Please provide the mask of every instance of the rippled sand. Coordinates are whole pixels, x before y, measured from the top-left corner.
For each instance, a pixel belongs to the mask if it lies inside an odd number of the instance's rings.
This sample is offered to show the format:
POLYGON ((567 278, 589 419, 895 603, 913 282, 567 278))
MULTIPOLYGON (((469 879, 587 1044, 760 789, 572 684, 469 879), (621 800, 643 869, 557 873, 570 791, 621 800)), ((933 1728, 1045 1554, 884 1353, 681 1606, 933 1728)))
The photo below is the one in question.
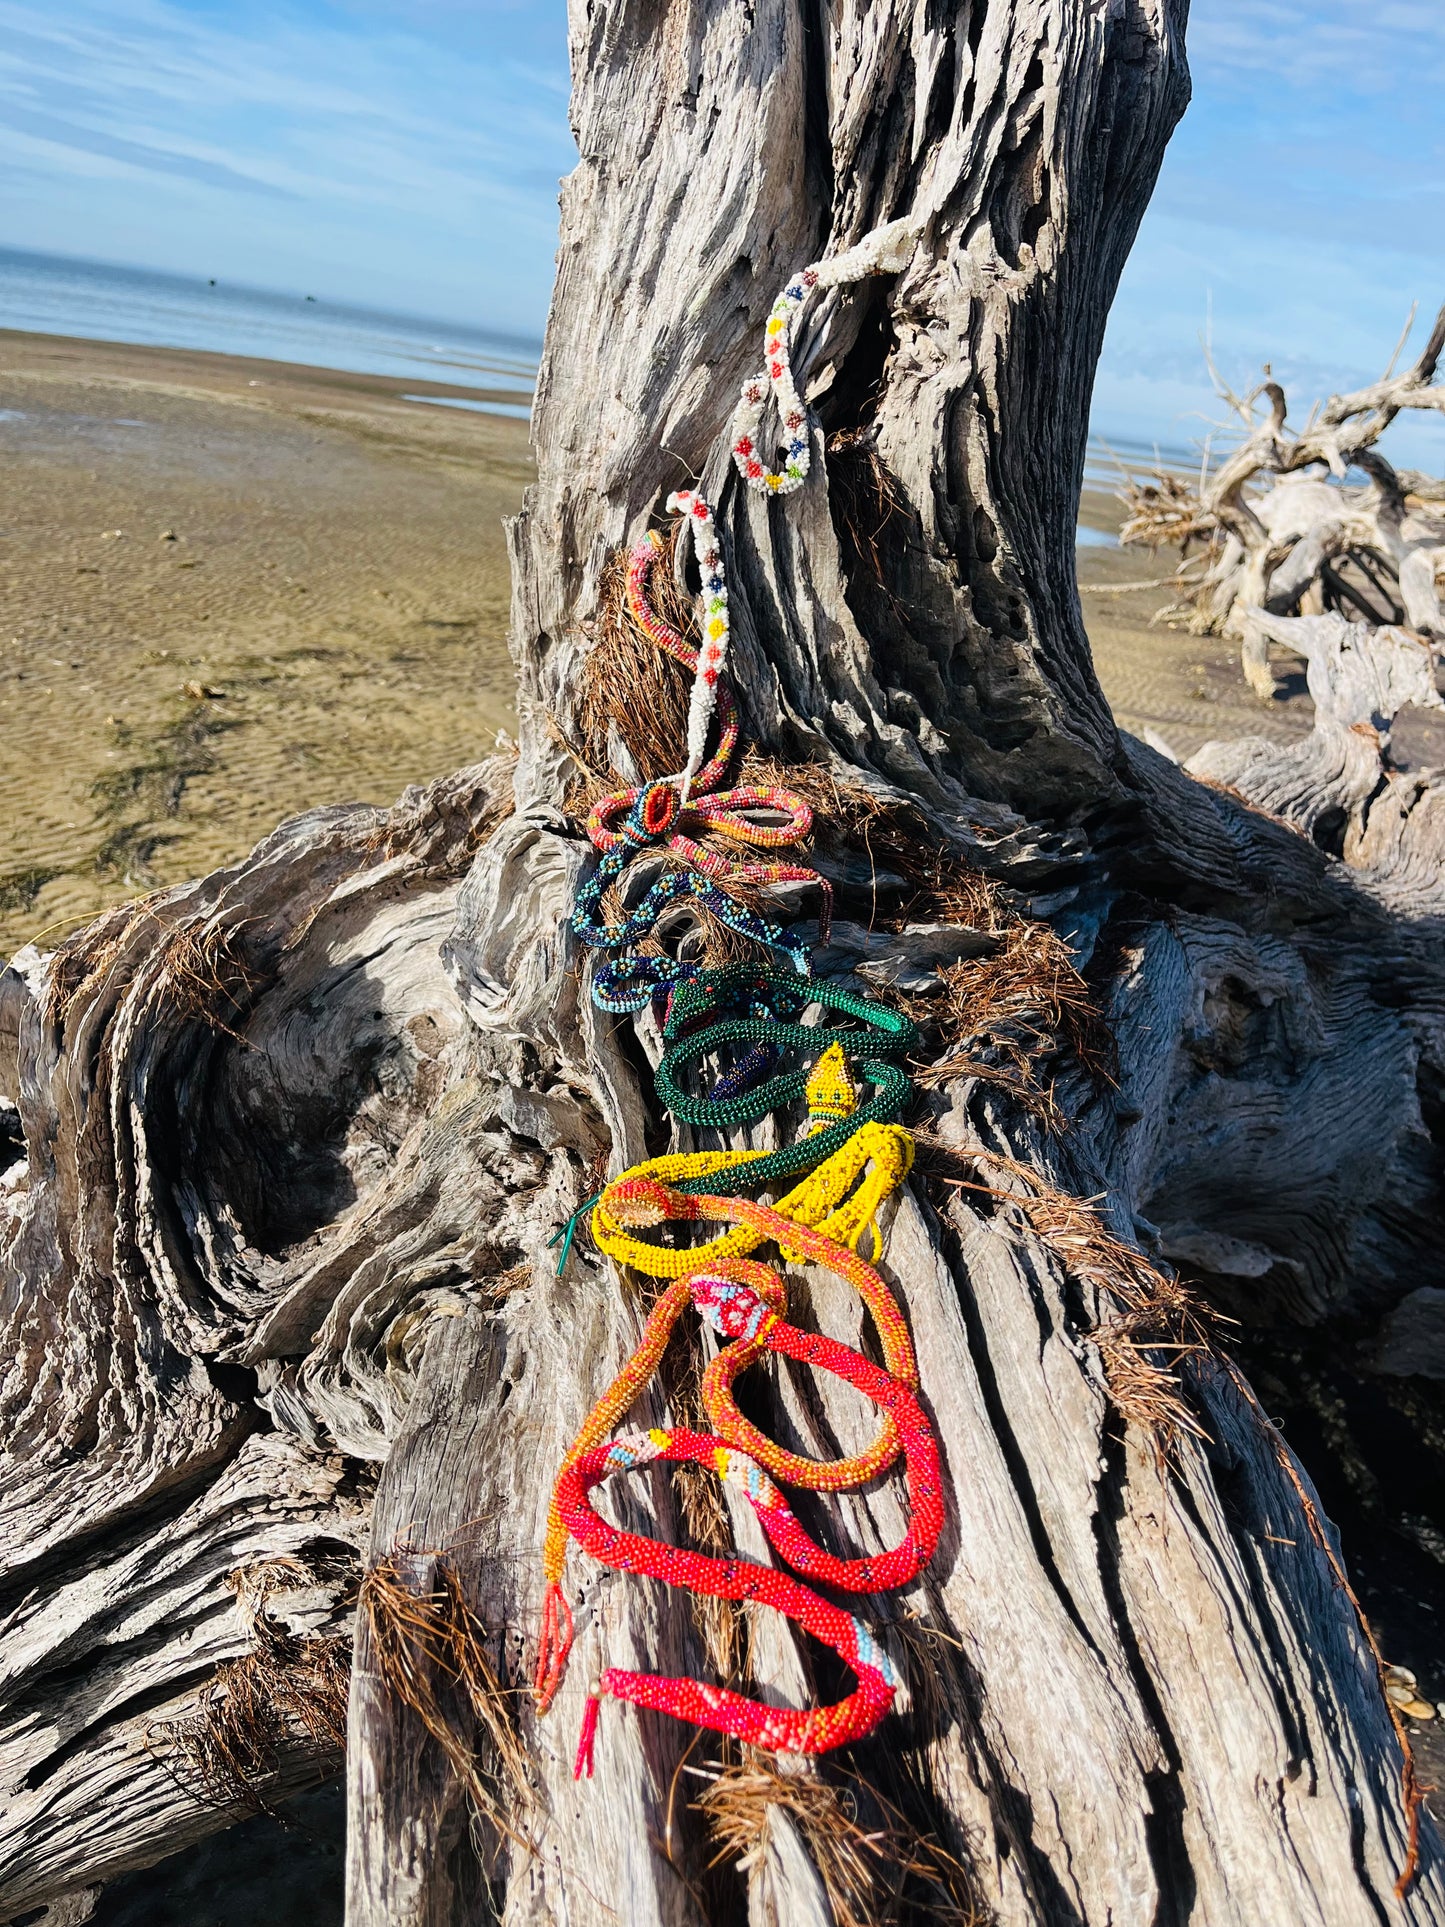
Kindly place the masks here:
MULTIPOLYGON (((1145 550, 1081 545, 1077 552, 1081 601, 1099 676, 1120 725, 1136 734, 1163 741, 1183 760, 1208 740, 1256 734, 1283 741, 1307 734, 1312 725, 1313 705, 1305 692, 1303 665, 1280 654, 1276 667, 1276 700, 1262 705, 1243 681, 1237 644, 1163 625, 1153 619, 1173 598, 1162 582, 1172 565, 1173 555, 1152 556, 1145 550)), ((1080 511, 1084 527, 1114 535, 1120 524, 1120 506, 1110 493, 1087 490, 1080 511)))

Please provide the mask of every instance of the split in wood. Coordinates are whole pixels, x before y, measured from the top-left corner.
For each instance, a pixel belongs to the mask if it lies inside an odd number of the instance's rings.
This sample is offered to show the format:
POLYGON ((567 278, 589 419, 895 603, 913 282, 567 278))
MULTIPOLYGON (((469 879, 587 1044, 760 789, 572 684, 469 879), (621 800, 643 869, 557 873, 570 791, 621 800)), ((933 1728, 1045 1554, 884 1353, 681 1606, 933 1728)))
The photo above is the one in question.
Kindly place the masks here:
POLYGON ((1414 1752, 1400 1707, 1390 1693, 1391 1677, 1402 1670, 1387 1664, 1372 1627, 1309 1490, 1281 1433, 1269 1418, 1240 1368, 1228 1358, 1218 1361, 1264 1433, 1276 1463, 1294 1491, 1314 1543, 1325 1558, 1333 1578, 1348 1601, 1374 1661, 1384 1702, 1401 1751, 1401 1797, 1406 1819, 1406 1853, 1395 1882, 1395 1895, 1402 1900, 1416 1878, 1420 1864, 1420 1813, 1425 1797, 1415 1768, 1414 1752))
POLYGON ((1203 1437, 1203 1429, 1189 1405, 1177 1365, 1184 1356, 1214 1353, 1213 1316, 1179 1276, 1156 1265, 1109 1230, 1094 1203, 1053 1188, 1033 1168, 1009 1157, 975 1148, 959 1154, 930 1134, 922 1136, 920 1163, 927 1174, 950 1187, 982 1193, 1015 1206, 1069 1276, 1092 1287, 1113 1308, 1088 1334, 1101 1359, 1110 1398, 1126 1424, 1137 1426, 1163 1454, 1182 1432, 1203 1437), (953 1174, 958 1163, 995 1166, 1016 1181, 1012 1187, 991 1184, 953 1174))

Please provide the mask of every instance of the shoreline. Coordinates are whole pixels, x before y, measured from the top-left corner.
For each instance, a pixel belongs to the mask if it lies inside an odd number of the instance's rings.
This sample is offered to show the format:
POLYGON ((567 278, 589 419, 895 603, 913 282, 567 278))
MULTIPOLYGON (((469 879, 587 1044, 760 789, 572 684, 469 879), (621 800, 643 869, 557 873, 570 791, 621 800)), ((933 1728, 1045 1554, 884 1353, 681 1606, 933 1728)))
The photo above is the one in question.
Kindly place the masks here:
MULTIPOLYGON (((515 417, 517 390, 180 349, 0 329, 0 444, 11 480, 0 549, 7 624, 0 670, 0 807, 10 834, 0 869, 0 957, 31 939, 50 943, 111 904, 234 860, 289 814, 336 801, 392 802, 403 788, 479 758, 514 721, 514 681, 505 643, 511 586, 502 527, 532 476, 527 423, 515 417)), ((1117 588, 1167 574, 1168 558, 1081 544, 1077 552, 1081 599, 1101 681, 1124 728, 1161 738, 1185 758, 1212 736, 1305 734, 1313 713, 1297 674, 1265 708, 1244 687, 1235 645, 1150 624, 1168 591, 1117 588)), ((1080 502, 1081 527, 1116 532, 1120 505, 1094 484, 1080 502)))
POLYGON ((377 399, 403 401, 410 393, 439 398, 483 399, 514 405, 526 390, 508 385, 438 381, 422 375, 395 376, 209 350, 0 328, 0 384, 7 378, 11 354, 35 368, 48 367, 58 372, 80 368, 114 381, 135 380, 146 386, 155 380, 145 372, 147 363, 162 361, 191 372, 199 390, 213 395, 234 391, 240 400, 253 388, 292 392, 315 389, 377 399))

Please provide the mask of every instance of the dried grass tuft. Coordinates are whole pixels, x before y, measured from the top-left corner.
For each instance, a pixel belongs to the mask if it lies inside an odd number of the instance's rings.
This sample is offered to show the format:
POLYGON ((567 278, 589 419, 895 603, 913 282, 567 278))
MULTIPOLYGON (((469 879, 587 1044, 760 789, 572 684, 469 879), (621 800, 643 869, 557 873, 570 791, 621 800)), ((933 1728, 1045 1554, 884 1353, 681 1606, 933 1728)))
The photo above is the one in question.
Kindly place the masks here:
POLYGON ((461 1580, 447 1558, 435 1559, 432 1590, 422 1592, 408 1579, 403 1560, 419 1556, 400 1547, 363 1576, 358 1606, 370 1633, 372 1659, 390 1694, 413 1711, 441 1748, 480 1817, 528 1853, 536 1851, 526 1825, 535 1808, 535 1798, 516 1721, 518 1690, 503 1684, 488 1654, 488 1630, 467 1602, 461 1580))
POLYGON ((150 911, 153 896, 108 912, 59 945, 50 969, 43 1016, 47 1025, 56 1029, 63 1026, 81 992, 96 979, 105 977, 127 948, 134 930, 150 911))
MULTIPOLYGON (((157 1723, 147 1734, 147 1747, 165 1760, 173 1772, 221 1809, 239 1805, 257 1813, 273 1811, 265 1790, 280 1769, 282 1750, 303 1740, 326 1771, 344 1755, 352 1642, 343 1637, 299 1637, 280 1625, 258 1603, 249 1615, 253 1645, 250 1654, 221 1666, 200 1695, 198 1711, 185 1721, 157 1723)), ((294 1575, 276 1576, 271 1592, 296 1584, 294 1575)))
POLYGON ((1121 545, 1146 547, 1155 552, 1162 548, 1185 548, 1192 540, 1215 540, 1219 531, 1212 515, 1204 509, 1196 488, 1183 477, 1161 470, 1145 481, 1131 476, 1118 492, 1126 513, 1119 537, 1121 545))
POLYGON ((836 1927, 890 1927, 910 1915, 949 1927, 984 1927, 987 1916, 975 1899, 970 1871, 932 1835, 920 1831, 899 1807, 854 1773, 841 1786, 813 1777, 785 1775, 763 1755, 752 1754, 746 1764, 723 1767, 694 1805, 708 1823, 716 1850, 712 1866, 731 1861, 746 1875, 767 1851, 769 1828, 776 1813, 784 1813, 796 1824, 823 1884, 836 1927))
POLYGON ((941 970, 941 992, 899 1000, 913 1018, 938 1038, 943 1051, 932 1063, 914 1068, 916 1081, 926 1089, 938 1088, 961 1076, 975 1076, 1002 1088, 1053 1130, 1066 1122, 1042 1068, 1066 1048, 1085 1071, 1106 1083, 1115 1078, 1113 1041, 1064 942, 1049 924, 1031 921, 1001 907, 995 898, 984 913, 993 918, 997 947, 989 954, 963 959, 941 970))
MULTIPOLYGON (((631 756, 643 781, 659 778, 680 770, 686 759, 687 718, 691 687, 690 673, 644 634, 631 615, 626 598, 627 552, 619 549, 610 556, 603 570, 594 644, 585 661, 577 717, 579 740, 575 747, 579 762, 600 777, 610 771, 617 781, 633 781, 612 765, 612 742, 620 742, 631 756)), ((695 637, 695 615, 686 598, 678 591, 670 567, 660 566, 653 573, 651 593, 654 610, 683 636, 695 637)), ((665 547, 662 558, 670 560, 671 548, 665 547)))
POLYGON ((82 992, 111 971, 143 926, 150 925, 157 934, 154 975, 145 995, 152 1008, 167 1005, 185 1020, 199 1022, 239 1040, 235 1027, 264 978, 244 954, 244 919, 223 923, 169 922, 153 907, 154 899, 143 899, 118 913, 105 917, 62 947, 52 968, 45 1006, 45 1021, 56 1028, 64 1025, 82 992))
POLYGON ((1091 1286, 1114 1308, 1090 1333, 1100 1355, 1111 1400, 1127 1424, 1138 1426, 1163 1454, 1181 1433, 1206 1436, 1188 1403, 1179 1377, 1178 1362, 1187 1355, 1215 1356, 1212 1315, 1185 1282, 1112 1234, 1094 1204, 1048 1186, 1035 1170, 1011 1157, 973 1150, 962 1161, 972 1165, 992 1165, 1011 1174, 1018 1188, 1007 1188, 949 1174, 960 1158, 937 1140, 924 1137, 920 1144, 920 1161, 927 1173, 945 1184, 986 1194, 1016 1207, 1073 1279, 1091 1286))
POLYGON ((242 944, 243 920, 226 924, 214 923, 201 928, 186 924, 171 926, 162 937, 157 973, 150 994, 152 1002, 168 1004, 185 1019, 202 1023, 240 1040, 233 1025, 240 1020, 264 977, 247 961, 242 944))
POLYGON ((845 542, 875 590, 882 590, 896 606, 896 599, 887 588, 882 542, 885 528, 906 509, 902 489, 883 462, 869 427, 834 432, 827 442, 828 501, 845 542))

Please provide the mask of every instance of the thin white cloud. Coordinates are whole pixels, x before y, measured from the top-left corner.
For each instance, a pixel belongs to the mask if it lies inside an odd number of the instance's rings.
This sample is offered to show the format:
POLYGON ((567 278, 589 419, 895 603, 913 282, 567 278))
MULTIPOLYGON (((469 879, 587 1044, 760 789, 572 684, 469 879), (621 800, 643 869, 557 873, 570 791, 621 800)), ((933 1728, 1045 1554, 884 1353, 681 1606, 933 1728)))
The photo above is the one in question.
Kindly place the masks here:
POLYGON ((1398 94, 1405 71, 1437 85, 1445 76, 1445 8, 1430 0, 1258 0, 1209 0, 1193 8, 1189 32, 1190 59, 1196 67, 1206 63, 1276 88, 1282 93, 1331 81, 1347 84, 1351 90, 1398 94))
POLYGON ((1417 339, 1445 295, 1445 123, 1438 106, 1445 87, 1445 0, 1193 0, 1188 39, 1195 98, 1172 142, 1111 318, 1095 403, 1098 420, 1128 421, 1132 433, 1153 405, 1162 431, 1196 409, 1215 414, 1199 338, 1210 318, 1215 351, 1229 379, 1247 388, 1268 360, 1301 411, 1315 397, 1377 376, 1414 301, 1421 305, 1417 339))
POLYGON ((451 308, 468 285, 494 307, 497 325, 540 326, 554 243, 556 181, 575 159, 566 125, 563 15, 536 6, 347 5, 345 0, 273 0, 216 14, 166 0, 71 0, 58 12, 29 0, 0 0, 0 166, 20 164, 19 187, 0 214, 0 241, 86 253, 110 253, 101 236, 144 227, 123 197, 147 177, 155 242, 140 259, 165 268, 236 250, 238 273, 265 282, 268 254, 280 266, 308 256, 338 269, 333 291, 348 298, 423 300, 413 284, 423 263, 451 308), (67 195, 64 183, 85 173, 102 183, 93 207, 67 195), (34 175, 42 152, 49 152, 57 190, 48 198, 34 175), (520 59, 478 35, 489 14, 520 59))

